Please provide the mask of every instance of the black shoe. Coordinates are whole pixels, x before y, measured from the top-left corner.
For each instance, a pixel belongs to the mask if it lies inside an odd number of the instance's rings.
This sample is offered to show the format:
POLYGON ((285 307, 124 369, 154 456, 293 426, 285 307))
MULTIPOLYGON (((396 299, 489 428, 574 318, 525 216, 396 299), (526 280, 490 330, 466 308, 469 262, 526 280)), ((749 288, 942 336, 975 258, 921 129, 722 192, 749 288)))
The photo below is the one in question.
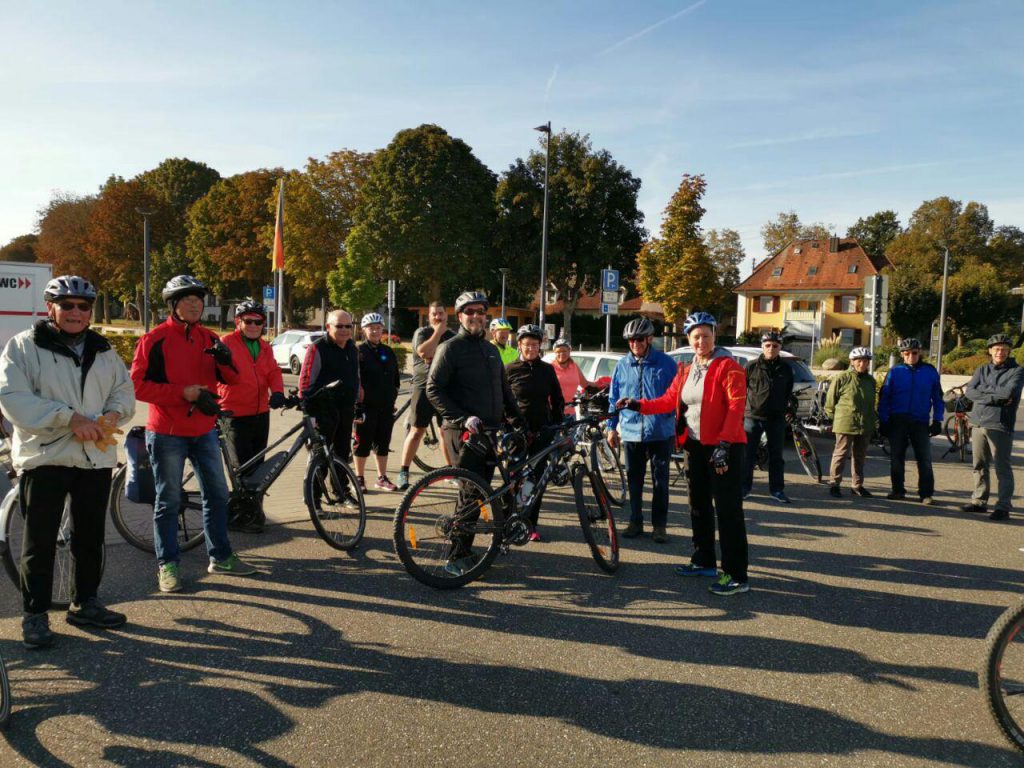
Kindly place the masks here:
POLYGON ((117 628, 123 626, 127 620, 125 615, 108 609, 95 597, 86 600, 80 605, 72 604, 68 609, 66 619, 68 623, 78 626, 88 626, 105 629, 117 628))
POLYGON ((839 486, 835 485, 831 485, 829 491, 830 495, 835 498, 842 498, 842 493, 839 486))
POLYGON ((52 645, 55 637, 49 627, 49 621, 48 614, 44 612, 36 614, 26 614, 23 618, 22 624, 23 634, 23 643, 26 648, 33 649, 46 648, 52 645))
POLYGON ((1004 521, 1009 519, 1009 513, 1007 510, 995 509, 989 516, 989 520, 1000 521, 1004 521))
POLYGON ((668 540, 666 529, 665 527, 653 526, 652 539, 654 543, 666 543, 668 540))
POLYGON ((630 522, 622 533, 623 538, 635 538, 644 534, 643 527, 630 522))
POLYGON ((858 488, 853 488, 851 492, 856 496, 863 498, 870 498, 874 495, 866 489, 862 487, 858 488))
POLYGON ((893 491, 887 494, 886 498, 890 500, 906 500, 906 493, 902 491, 893 491))
POLYGON ((970 503, 961 507, 959 511, 966 513, 974 513, 983 514, 987 511, 986 506, 974 503, 970 503))

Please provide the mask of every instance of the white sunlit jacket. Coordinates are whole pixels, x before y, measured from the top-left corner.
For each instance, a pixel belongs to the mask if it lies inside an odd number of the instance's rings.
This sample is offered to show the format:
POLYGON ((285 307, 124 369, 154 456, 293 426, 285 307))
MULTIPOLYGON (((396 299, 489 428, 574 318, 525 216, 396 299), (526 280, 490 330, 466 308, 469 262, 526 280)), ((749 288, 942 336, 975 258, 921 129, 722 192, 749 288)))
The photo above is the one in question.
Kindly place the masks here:
POLYGON ((125 364, 103 336, 87 330, 81 358, 61 341, 56 331, 48 321, 43 320, 11 339, 0 355, 0 409, 14 426, 12 457, 15 468, 19 472, 41 466, 65 466, 89 469, 110 468, 116 466, 117 452, 113 446, 102 452, 91 442, 83 443, 75 439, 69 425, 74 412, 93 419, 111 410, 121 414, 120 424, 130 420, 135 410, 134 389, 125 364))

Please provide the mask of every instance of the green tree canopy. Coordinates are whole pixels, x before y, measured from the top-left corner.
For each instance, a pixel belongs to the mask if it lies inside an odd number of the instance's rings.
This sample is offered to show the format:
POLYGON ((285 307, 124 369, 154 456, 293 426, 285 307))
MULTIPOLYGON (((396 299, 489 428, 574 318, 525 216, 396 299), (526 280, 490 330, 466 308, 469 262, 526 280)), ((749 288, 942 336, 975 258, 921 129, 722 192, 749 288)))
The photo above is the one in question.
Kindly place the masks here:
POLYGON ((760 229, 766 254, 771 256, 779 252, 795 239, 827 239, 834 228, 821 222, 804 225, 794 210, 786 212, 780 212, 774 220, 767 223, 760 229))
POLYGON ((13 238, 7 244, 0 248, 0 261, 25 262, 33 262, 37 261, 35 249, 38 243, 38 235, 30 233, 13 238))
POLYGON ((852 226, 848 228, 846 236, 855 238, 867 254, 876 258, 884 257, 889 244, 903 231, 897 215, 893 210, 883 210, 866 217, 861 217, 852 226))
POLYGON ((168 158, 152 169, 139 174, 137 178, 149 190, 171 205, 175 212, 181 218, 183 234, 185 218, 189 207, 208 192, 211 187, 221 178, 219 173, 205 164, 185 158, 168 158))
MULTIPOLYGON (((587 134, 563 132, 550 136, 551 146, 547 277, 565 303, 563 317, 565 337, 571 338, 572 317, 580 297, 599 290, 600 270, 610 265, 629 280, 636 268, 636 256, 647 235, 637 201, 641 181, 615 160, 607 150, 594 150, 587 134)), ((496 192, 499 218, 496 239, 501 263, 494 265, 513 267, 509 277, 513 290, 532 297, 539 286, 543 212, 545 151, 543 136, 539 147, 525 159, 518 159, 503 173, 496 192)))
POLYGON ((354 224, 329 280, 333 302, 357 313, 376 306, 385 298, 387 279, 422 287, 422 298, 449 300, 457 290, 477 284, 490 255, 494 221, 494 174, 474 155, 470 146, 438 126, 429 124, 400 131, 386 148, 375 154, 354 214, 354 224))
POLYGON ((733 229, 708 230, 705 239, 705 244, 719 284, 720 296, 714 305, 714 311, 719 317, 735 310, 736 298, 733 292, 740 282, 740 267, 746 256, 739 233, 733 229))
POLYGON ((678 322, 693 310, 711 309, 721 301, 721 286, 699 223, 706 210, 699 204, 706 191, 706 182, 703 176, 684 174, 679 187, 672 197, 666 209, 660 237, 653 238, 642 247, 638 259, 639 264, 638 279, 640 290, 645 299, 661 303, 667 320, 678 322))

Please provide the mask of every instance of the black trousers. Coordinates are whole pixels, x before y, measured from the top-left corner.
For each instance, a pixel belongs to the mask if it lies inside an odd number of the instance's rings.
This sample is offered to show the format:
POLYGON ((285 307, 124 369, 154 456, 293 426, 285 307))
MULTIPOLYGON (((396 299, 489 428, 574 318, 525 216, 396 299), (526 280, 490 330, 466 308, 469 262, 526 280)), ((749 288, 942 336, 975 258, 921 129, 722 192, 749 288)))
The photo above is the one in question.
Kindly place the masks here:
MULTIPOLYGON (((480 475, 488 487, 491 483, 496 469, 496 457, 492 451, 480 452, 461 440, 462 429, 452 429, 445 427, 442 431, 442 438, 445 442, 450 456, 455 457, 454 466, 464 468, 480 475)), ((474 538, 473 533, 455 538, 450 558, 454 560, 470 554, 474 538)), ((479 507, 465 517, 467 523, 474 523, 479 517, 479 507)), ((463 498, 460 493, 459 508, 464 508, 471 499, 463 498)))
POLYGON ((48 610, 51 603, 55 554, 58 534, 66 497, 71 496, 70 510, 74 534, 71 541, 71 553, 76 567, 72 595, 73 602, 79 603, 96 596, 101 579, 105 518, 112 473, 112 469, 85 469, 57 466, 45 466, 23 471, 20 480, 20 499, 25 518, 23 550, 20 566, 20 576, 24 612, 41 613, 48 610))
MULTIPOLYGON (((270 413, 266 412, 261 414, 230 418, 226 435, 233 447, 240 467, 250 459, 264 450, 268 444, 270 420, 270 413)), ((255 465, 262 463, 262 457, 255 465)))
POLYGON ((918 469, 918 494, 921 499, 934 496, 934 477, 931 452, 931 441, 928 423, 916 421, 904 414, 895 414, 890 417, 888 424, 891 453, 891 483, 893 492, 905 492, 905 459, 908 445, 912 446, 918 469))
POLYGON ((703 567, 715 567, 717 562, 715 547, 716 516, 722 555, 722 570, 738 582, 747 582, 748 550, 740 482, 744 470, 745 448, 744 444, 732 444, 729 450, 728 469, 723 475, 717 474, 709 462, 713 449, 689 438, 684 446, 688 456, 689 501, 694 545, 693 563, 703 567))
POLYGON ((394 422, 394 403, 381 406, 366 407, 364 422, 355 426, 357 443, 354 455, 364 458, 369 457, 372 451, 376 456, 387 456, 389 452, 394 422))
POLYGON ((751 430, 747 432, 746 461, 743 490, 749 492, 753 487, 753 475, 756 463, 757 453, 762 434, 767 434, 769 489, 771 493, 784 491, 784 457, 783 452, 786 427, 785 416, 764 418, 754 418, 751 430))

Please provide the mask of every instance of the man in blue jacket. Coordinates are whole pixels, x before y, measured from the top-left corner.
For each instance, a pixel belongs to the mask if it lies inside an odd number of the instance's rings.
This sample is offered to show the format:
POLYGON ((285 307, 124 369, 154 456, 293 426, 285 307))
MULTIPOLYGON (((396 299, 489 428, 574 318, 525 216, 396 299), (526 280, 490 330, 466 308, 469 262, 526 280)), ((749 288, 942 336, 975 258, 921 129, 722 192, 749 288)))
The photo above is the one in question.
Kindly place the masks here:
POLYGON ((886 496, 891 500, 902 500, 906 498, 904 481, 907 444, 913 447, 918 470, 918 492, 921 503, 931 505, 934 492, 934 475, 932 466, 930 437, 940 434, 944 410, 939 373, 933 365, 921 361, 921 342, 915 338, 906 338, 899 341, 899 349, 903 362, 893 367, 886 376, 880 394, 878 410, 881 434, 888 436, 891 448, 891 476, 892 492, 886 496))
MULTIPOLYGON (((643 534, 642 502, 647 462, 651 464, 653 488, 651 518, 653 542, 662 543, 667 541, 666 531, 668 507, 669 465, 675 439, 675 417, 674 413, 641 416, 638 412, 627 410, 616 414, 612 404, 612 414, 607 423, 609 445, 615 450, 622 443, 624 447, 630 506, 630 521, 622 536, 632 538, 643 534)), ((678 368, 669 356, 651 346, 655 328, 649 319, 641 317, 627 322, 623 334, 631 350, 618 363, 613 373, 609 394, 609 403, 613 404, 622 398, 653 399, 662 395, 670 386, 678 368)))
POLYGON ((987 344, 991 362, 980 366, 975 372, 965 391, 966 396, 974 402, 970 418, 975 486, 971 503, 962 508, 966 512, 985 512, 990 490, 989 467, 994 464, 998 487, 996 504, 989 519, 1008 520, 1014 491, 1014 479, 1011 465, 1013 437, 1017 411, 1024 386, 1024 371, 1010 355, 1011 347, 1009 336, 1001 333, 990 337, 987 344))

